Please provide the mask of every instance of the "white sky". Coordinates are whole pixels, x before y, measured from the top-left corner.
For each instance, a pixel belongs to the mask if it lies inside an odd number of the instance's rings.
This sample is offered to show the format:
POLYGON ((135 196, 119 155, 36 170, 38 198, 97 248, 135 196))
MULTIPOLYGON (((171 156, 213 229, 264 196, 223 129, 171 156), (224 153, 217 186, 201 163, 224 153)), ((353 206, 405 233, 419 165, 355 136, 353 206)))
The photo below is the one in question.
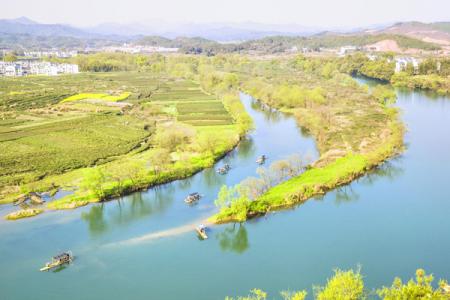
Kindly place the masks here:
POLYGON ((0 0, 0 18, 13 18, 25 16, 43 23, 62 23, 83 26, 88 26, 106 22, 127 23, 161 20, 173 22, 244 22, 248 21, 277 24, 295 23, 307 26, 330 27, 353 27, 391 22, 416 20, 425 22, 438 21, 450 21, 450 0, 311 0, 307 1, 301 0, 174 0, 50 0, 0 0))

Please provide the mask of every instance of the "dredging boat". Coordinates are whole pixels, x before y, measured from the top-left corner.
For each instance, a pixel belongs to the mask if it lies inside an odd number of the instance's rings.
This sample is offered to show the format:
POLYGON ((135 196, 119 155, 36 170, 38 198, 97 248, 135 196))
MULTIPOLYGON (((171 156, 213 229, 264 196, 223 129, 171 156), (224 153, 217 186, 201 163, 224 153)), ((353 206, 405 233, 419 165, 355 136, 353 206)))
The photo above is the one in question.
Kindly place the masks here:
POLYGON ((265 160, 266 162, 267 157, 265 155, 261 155, 261 156, 257 158, 256 163, 261 164, 259 165, 264 164, 265 160))
POLYGON ((69 251, 65 252, 64 252, 56 256, 52 257, 52 261, 47 263, 46 264, 45 266, 40 269, 40 271, 47 271, 49 270, 65 264, 71 263, 73 260, 73 256, 71 252, 69 251))
POLYGON ((202 224, 196 227, 196 231, 202 240, 203 239, 208 239, 208 237, 206 233, 206 227, 202 224))
POLYGON ((199 193, 195 192, 190 194, 184 199, 185 203, 190 204, 191 204, 200 200, 201 196, 199 193))

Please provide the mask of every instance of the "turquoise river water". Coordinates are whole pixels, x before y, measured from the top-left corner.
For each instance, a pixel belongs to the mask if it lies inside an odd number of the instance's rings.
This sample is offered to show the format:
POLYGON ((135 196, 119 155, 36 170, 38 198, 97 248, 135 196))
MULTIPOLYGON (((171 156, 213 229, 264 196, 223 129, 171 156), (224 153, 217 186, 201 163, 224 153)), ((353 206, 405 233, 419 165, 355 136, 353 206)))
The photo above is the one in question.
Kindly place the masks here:
MULTIPOLYGON (((293 117, 265 109, 248 96, 242 94, 242 100, 255 122, 256 130, 215 167, 227 162, 233 167, 227 175, 218 175, 214 169, 205 170, 192 177, 105 203, 92 205, 72 211, 46 213, 35 218, 14 222, 0 221, 0 299, 109 299, 222 299, 226 296, 245 295, 252 288, 261 288, 274 297, 282 290, 306 289, 310 292, 313 285, 323 285, 336 268, 355 268, 361 266, 368 289, 390 284, 396 275, 408 280, 420 266, 438 277, 450 279, 450 175, 450 99, 420 92, 398 91, 398 105, 403 111, 402 117, 408 128, 406 136, 407 148, 403 155, 389 161, 373 172, 348 185, 290 210, 278 212, 243 224, 228 224, 211 228, 208 240, 200 241, 192 228, 215 211, 213 201, 221 186, 235 184, 249 176, 254 176, 257 166, 254 160, 263 153, 269 157, 267 164, 297 152, 317 157, 314 140, 298 127, 293 117), (77 258, 68 267, 51 272, 38 272, 39 268, 54 254, 64 250, 71 250, 77 258), (204 195, 198 205, 190 207, 182 201, 188 192, 198 192, 204 195)), ((1 218, 12 208, 3 205, 0 209, 1 218)), ((362 83, 373 83, 358 79, 362 83)))

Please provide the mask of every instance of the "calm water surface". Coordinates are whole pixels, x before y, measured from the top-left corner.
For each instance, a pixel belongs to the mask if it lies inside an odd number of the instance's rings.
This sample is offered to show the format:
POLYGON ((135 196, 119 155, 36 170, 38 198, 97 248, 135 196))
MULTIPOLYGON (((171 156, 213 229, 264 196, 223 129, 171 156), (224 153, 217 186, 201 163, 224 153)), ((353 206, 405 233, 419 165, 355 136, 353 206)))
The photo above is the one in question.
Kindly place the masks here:
MULTIPOLYGON (((275 296, 282 289, 311 289, 312 284, 324 284, 334 268, 354 268, 361 264, 368 289, 392 282, 393 276, 412 277, 416 268, 422 267, 440 277, 450 278, 450 175, 450 99, 417 92, 398 92, 398 102, 409 130, 406 136, 407 149, 402 156, 392 160, 374 172, 345 187, 329 193, 323 198, 311 200, 296 209, 280 212, 240 225, 229 224, 212 228, 209 241, 199 241, 188 225, 197 223, 214 212, 213 200, 222 184, 235 184, 249 176, 255 176, 257 155, 269 155, 269 163, 293 153, 316 155, 314 141, 299 129, 292 117, 264 110, 248 96, 242 95, 243 102, 255 121, 256 130, 223 160, 231 164, 232 170, 225 176, 217 175, 213 169, 203 171, 194 177, 103 204, 93 205, 73 211, 48 213, 32 219, 15 222, 0 222, 0 299, 222 299, 227 295, 246 294, 251 288, 260 287, 275 296), (66 269, 41 274, 38 270, 55 252, 71 249, 76 256, 75 262, 66 269), (195 207, 186 206, 183 201, 186 193, 198 191, 205 196, 195 207)), ((7 212, 8 207, 0 207, 0 214, 7 212)))

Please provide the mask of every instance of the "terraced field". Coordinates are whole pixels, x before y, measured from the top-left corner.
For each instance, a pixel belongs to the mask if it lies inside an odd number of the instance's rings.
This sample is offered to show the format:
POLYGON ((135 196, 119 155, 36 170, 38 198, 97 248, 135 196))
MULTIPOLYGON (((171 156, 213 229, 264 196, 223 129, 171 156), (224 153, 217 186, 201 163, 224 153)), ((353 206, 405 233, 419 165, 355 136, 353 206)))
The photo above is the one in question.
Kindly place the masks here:
POLYGON ((224 107, 222 102, 213 95, 209 95, 202 91, 196 84, 189 81, 176 81, 174 82, 168 82, 163 85, 161 85, 151 98, 152 102, 166 106, 173 106, 176 110, 177 120, 194 126, 228 125, 233 123, 229 114, 224 107))

